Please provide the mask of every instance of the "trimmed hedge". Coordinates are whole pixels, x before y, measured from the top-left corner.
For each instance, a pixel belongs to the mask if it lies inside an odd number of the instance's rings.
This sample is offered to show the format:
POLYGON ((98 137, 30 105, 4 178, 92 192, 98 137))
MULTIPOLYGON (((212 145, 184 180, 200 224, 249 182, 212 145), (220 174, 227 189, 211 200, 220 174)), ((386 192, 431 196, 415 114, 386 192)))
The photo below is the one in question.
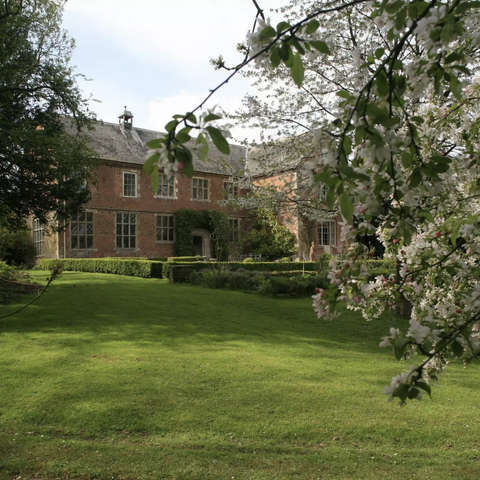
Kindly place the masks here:
POLYGON ((106 273, 147 278, 162 278, 162 274, 163 262, 144 260, 135 260, 116 258, 101 258, 97 259, 62 259, 58 260, 52 259, 48 259, 40 260, 38 267, 43 270, 51 270, 54 262, 60 262, 64 271, 76 271, 94 273, 106 273))
POLYGON ((329 288, 329 282, 325 274, 308 275, 282 275, 278 272, 257 272, 239 271, 235 272, 223 271, 218 272, 211 270, 212 271, 192 272, 189 279, 191 284, 209 288, 224 289, 230 289, 254 292, 271 296, 284 296, 305 297, 313 295, 316 287, 329 288))
POLYGON ((204 257, 202 256, 185 256, 181 257, 168 257, 165 261, 172 262, 189 262, 187 263, 194 262, 204 262, 204 257))

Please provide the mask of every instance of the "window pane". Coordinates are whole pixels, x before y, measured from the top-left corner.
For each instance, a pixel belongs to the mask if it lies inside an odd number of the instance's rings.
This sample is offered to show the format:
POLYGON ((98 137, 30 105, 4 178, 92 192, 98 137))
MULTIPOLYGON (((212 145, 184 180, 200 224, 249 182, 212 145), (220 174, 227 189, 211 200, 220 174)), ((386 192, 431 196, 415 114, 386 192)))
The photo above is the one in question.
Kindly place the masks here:
POLYGON ((72 249, 76 249, 77 247, 77 243, 78 237, 74 236, 72 236, 71 239, 71 247, 72 249))
POLYGON ((79 239, 79 248, 82 249, 86 248, 85 236, 84 238, 84 236, 80 236, 79 239))
POLYGON ((93 238, 92 236, 88 236, 87 239, 87 248, 93 248, 93 238))
POLYGON ((87 222, 93 222, 93 213, 91 212, 87 212, 86 214, 86 218, 87 222))

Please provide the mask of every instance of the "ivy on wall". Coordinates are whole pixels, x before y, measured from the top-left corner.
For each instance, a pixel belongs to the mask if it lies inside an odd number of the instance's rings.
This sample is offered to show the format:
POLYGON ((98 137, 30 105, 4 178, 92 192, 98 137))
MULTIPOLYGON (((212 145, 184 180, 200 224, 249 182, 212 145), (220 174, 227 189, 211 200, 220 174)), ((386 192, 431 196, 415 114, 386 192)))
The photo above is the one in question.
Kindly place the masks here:
POLYGON ((229 225, 227 216, 221 212, 213 210, 203 210, 199 211, 187 209, 181 209, 176 212, 175 241, 175 256, 188 256, 192 255, 193 249, 193 241, 192 230, 196 228, 201 228, 211 232, 211 244, 215 251, 215 255, 219 260, 224 261, 228 259, 229 251, 228 237, 229 233, 229 225))

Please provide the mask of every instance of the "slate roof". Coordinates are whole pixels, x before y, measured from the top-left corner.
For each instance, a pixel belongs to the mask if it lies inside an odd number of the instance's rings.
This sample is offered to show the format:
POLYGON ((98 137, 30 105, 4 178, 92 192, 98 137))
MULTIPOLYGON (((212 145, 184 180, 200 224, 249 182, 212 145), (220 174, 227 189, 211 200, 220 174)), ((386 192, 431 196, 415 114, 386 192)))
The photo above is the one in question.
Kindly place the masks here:
MULTIPOLYGON (((121 125, 99 121, 94 124, 94 129, 89 131, 83 131, 82 134, 87 136, 91 141, 90 145, 96 153, 97 160, 143 165, 147 151, 146 143, 161 136, 161 132, 133 127, 130 131, 121 125)), ((246 147, 235 145, 230 145, 230 155, 224 155, 217 150, 214 145, 210 145, 210 149, 206 161, 202 163, 194 151, 194 172, 220 174, 237 176, 243 175, 245 167, 246 147)), ((66 128, 72 133, 76 132, 72 124, 66 128)))

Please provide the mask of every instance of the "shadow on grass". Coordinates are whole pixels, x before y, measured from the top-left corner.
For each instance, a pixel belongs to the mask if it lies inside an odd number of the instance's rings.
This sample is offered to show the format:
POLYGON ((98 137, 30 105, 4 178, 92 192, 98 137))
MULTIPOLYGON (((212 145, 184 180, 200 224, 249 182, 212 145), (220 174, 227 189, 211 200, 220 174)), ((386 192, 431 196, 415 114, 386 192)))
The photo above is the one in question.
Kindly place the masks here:
MULTIPOLYGON (((388 333, 389 326, 404 325, 405 321, 393 316, 386 316, 373 322, 367 322, 357 313, 346 311, 335 321, 327 322, 317 319, 311 304, 311 299, 277 299, 247 293, 170 284, 161 280, 67 272, 62 276, 43 298, 20 314, 0 320, 0 332, 19 332, 28 338, 29 334, 46 333, 53 335, 62 334, 56 341, 68 348, 94 340, 158 343, 173 348, 191 343, 221 349, 226 342, 230 348, 237 342, 259 342, 282 345, 309 344, 316 348, 339 345, 363 352, 378 353, 385 352, 377 346, 380 338, 388 333)), ((6 306, 0 312, 7 312, 6 306)))

